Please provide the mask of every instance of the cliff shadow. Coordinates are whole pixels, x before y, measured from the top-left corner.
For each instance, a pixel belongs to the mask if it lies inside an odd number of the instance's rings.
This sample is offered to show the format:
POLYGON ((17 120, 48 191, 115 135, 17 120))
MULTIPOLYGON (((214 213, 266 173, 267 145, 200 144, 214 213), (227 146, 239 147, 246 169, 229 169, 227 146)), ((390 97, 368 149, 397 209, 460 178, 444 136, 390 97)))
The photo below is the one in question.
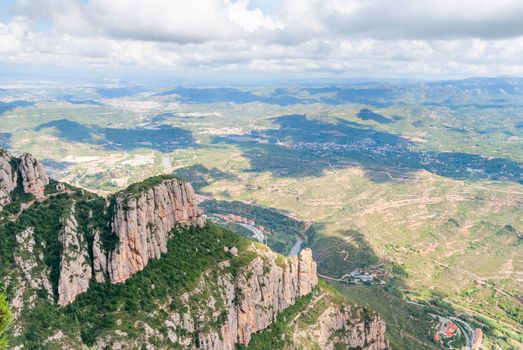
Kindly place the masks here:
POLYGON ((200 164, 196 164, 191 166, 178 169, 172 174, 176 176, 187 180, 191 183, 195 190, 200 191, 204 187, 210 184, 215 181, 226 180, 237 181, 240 179, 234 175, 220 170, 216 168, 208 168, 200 164))
MULTIPOLYGON (((411 313, 421 311, 419 305, 412 308, 412 304, 405 303, 405 299, 411 298, 411 292, 417 294, 406 281, 409 277, 409 272, 405 265, 398 263, 386 256, 378 256, 363 233, 357 230, 339 230, 335 236, 329 236, 317 234, 310 240, 308 245, 312 250, 314 259, 317 263, 317 268, 319 276, 329 283, 343 287, 337 289, 350 291, 349 287, 356 287, 363 285, 369 287, 366 291, 358 289, 365 294, 380 294, 384 297, 394 299, 403 304, 403 308, 408 308, 411 313)), ((436 290, 430 290, 430 297, 426 299, 425 305, 426 311, 441 314, 455 314, 455 310, 451 304, 446 301, 447 295, 436 290)), ((316 229, 319 233, 324 227, 320 224, 315 224, 316 229)), ((397 309, 386 305, 382 305, 384 309, 390 310, 397 309)))
POLYGON ((350 287, 355 287, 363 285, 373 290, 371 293, 380 291, 401 300, 405 299, 404 290, 409 287, 406 281, 409 275, 404 266, 393 261, 386 256, 378 256, 370 243, 362 232, 353 229, 337 231, 335 236, 322 235, 321 230, 325 227, 320 224, 315 224, 315 229, 319 233, 312 237, 308 245, 312 250, 314 259, 317 263, 318 275, 327 282, 350 287))
MULTIPOLYGON (((354 230, 338 231, 339 235, 335 236, 316 235, 309 243, 313 251, 313 255, 318 264, 318 273, 334 278, 340 278, 356 269, 363 268, 369 268, 379 264, 380 260, 369 243, 361 232, 354 230)), ((321 227, 316 227, 316 230, 321 230, 321 227)))

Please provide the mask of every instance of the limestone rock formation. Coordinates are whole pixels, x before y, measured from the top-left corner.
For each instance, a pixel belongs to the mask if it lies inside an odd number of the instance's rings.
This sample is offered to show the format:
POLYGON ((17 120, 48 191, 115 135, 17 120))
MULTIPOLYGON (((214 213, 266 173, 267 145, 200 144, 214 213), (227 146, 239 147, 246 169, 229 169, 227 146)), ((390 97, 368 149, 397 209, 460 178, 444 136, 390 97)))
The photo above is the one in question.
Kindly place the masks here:
POLYGON ((62 306, 72 303, 78 294, 85 292, 89 286, 89 281, 92 276, 92 272, 89 260, 88 249, 83 233, 78 231, 78 224, 74 214, 74 205, 70 212, 66 217, 62 219, 62 227, 58 238, 62 245, 62 251, 60 265, 60 273, 58 287, 58 304, 62 306))
POLYGON ((24 154, 20 158, 16 159, 6 151, 0 148, 0 213, 5 206, 11 203, 11 194, 17 186, 17 180, 19 175, 22 180, 23 192, 35 195, 36 200, 45 198, 44 190, 49 181, 41 163, 28 154, 24 154))
POLYGON ((15 189, 17 182, 17 174, 15 169, 13 169, 11 165, 12 157, 9 153, 0 149, 0 213, 4 207, 11 202, 10 193, 15 189))
MULTIPOLYGON (((21 272, 14 284, 15 294, 11 302, 11 306, 14 312, 14 318, 17 319, 23 308, 31 308, 36 297, 34 293, 37 290, 42 290, 46 292, 49 301, 53 302, 53 289, 49 278, 50 274, 50 269, 44 264, 44 256, 41 254, 36 254, 35 248, 37 244, 34 238, 34 227, 29 227, 15 235, 18 246, 14 255, 15 265, 21 272)), ((46 248, 44 246, 38 248, 46 248)))
POLYGON ((368 350, 380 350, 389 348, 389 344, 385 337, 385 323, 376 314, 368 317, 363 317, 361 309, 341 308, 335 305, 331 305, 320 316, 318 322, 319 327, 315 329, 310 329, 311 336, 318 341, 321 349, 328 350, 334 350, 337 344, 341 345, 345 348, 358 348, 368 350))
POLYGON ((118 243, 108 258, 108 270, 111 283, 121 283, 135 273, 142 270, 147 264, 150 259, 158 259, 162 253, 167 252, 167 244, 172 228, 178 225, 188 226, 193 225, 202 227, 206 224, 202 211, 197 205, 193 188, 190 183, 176 179, 167 179, 140 193, 132 195, 125 193, 117 196, 112 224, 113 232, 118 236, 118 243))
POLYGON ((23 154, 19 159, 19 171, 22 178, 23 189, 25 193, 30 193, 34 195, 36 199, 43 199, 45 196, 44 192, 45 186, 50 182, 46 174, 41 163, 34 158, 29 154, 23 154))
POLYGON ((271 251, 257 250, 258 256, 248 267, 246 273, 241 275, 236 282, 237 291, 238 315, 238 343, 247 344, 250 340, 252 334, 269 326, 277 314, 293 304, 296 299, 309 293, 318 282, 316 271, 316 264, 312 258, 311 249, 304 249, 298 257, 291 257, 279 266, 276 261, 278 255, 271 251), (270 268, 267 273, 267 260, 270 268))
POLYGON ((174 344, 182 344, 189 348, 213 350, 235 350, 235 344, 248 344, 253 333, 260 331, 268 327, 280 312, 295 303, 296 299, 311 292, 318 282, 316 274, 316 264, 309 249, 305 249, 299 256, 282 259, 275 253, 269 250, 257 249, 253 246, 251 250, 258 254, 236 277, 225 271, 228 261, 221 266, 222 270, 216 275, 206 274, 200 281, 199 285, 190 293, 182 296, 182 301, 186 306, 188 311, 182 314, 177 313, 171 314, 165 325, 169 332, 169 339, 174 344), (223 321, 221 325, 213 329, 205 326, 221 317, 223 321), (192 299, 198 299, 203 301, 198 305, 189 305, 192 299), (196 336, 198 340, 198 344, 190 346, 192 339, 196 336), (209 292, 208 298, 201 298, 209 292))
MULTIPOLYGON (((219 249, 229 253, 205 270, 190 273, 190 288, 156 299, 155 308, 150 319, 129 319, 137 332, 131 337, 122 327, 122 319, 117 319, 107 330, 90 338, 98 348, 129 349, 140 343, 150 350, 163 343, 166 348, 217 350, 234 350, 238 344, 248 345, 254 334, 268 328, 284 310, 298 302, 314 300, 305 307, 311 313, 302 319, 313 320, 304 326, 299 316, 284 321, 293 334, 286 334, 286 349, 303 349, 309 346, 312 338, 316 348, 331 350, 340 347, 379 350, 388 349, 384 322, 376 315, 345 303, 339 295, 332 297, 326 287, 319 283, 311 250, 305 248, 298 256, 284 257, 259 244, 236 241, 234 245, 217 240, 219 249)), ((145 268, 151 259, 158 259, 168 250, 168 243, 177 226, 206 226, 205 218, 197 204, 192 186, 186 181, 161 177, 133 187, 105 200, 92 194, 83 197, 80 191, 63 194, 64 205, 46 205, 63 197, 56 197, 34 205, 39 210, 55 210, 33 227, 20 226, 10 237, 16 240, 12 268, 5 269, 1 282, 12 291, 11 300, 15 321, 13 332, 20 349, 26 344, 28 329, 24 329, 24 312, 29 309, 41 307, 43 302, 62 306, 72 304, 80 293, 86 292, 93 277, 97 283, 121 283, 145 268), (50 216, 61 218, 59 232, 49 234, 50 216), (59 262, 48 254, 61 251, 59 262)), ((18 180, 24 186, 17 189, 33 194, 36 199, 45 199, 44 190, 49 181, 40 164, 29 155, 23 155, 18 161, 5 152, 0 152, 0 210, 9 202, 18 180)), ((60 325, 50 329, 38 345, 60 348, 74 348, 83 346, 77 332, 60 325)), ((21 211, 15 219, 17 224, 29 222, 40 215, 21 211)), ((125 315, 125 309, 119 307, 117 311, 125 315)))
POLYGON ((99 284, 105 282, 107 273, 107 255, 104 250, 104 249, 100 240, 100 233, 95 231, 93 242, 93 271, 95 279, 99 284))

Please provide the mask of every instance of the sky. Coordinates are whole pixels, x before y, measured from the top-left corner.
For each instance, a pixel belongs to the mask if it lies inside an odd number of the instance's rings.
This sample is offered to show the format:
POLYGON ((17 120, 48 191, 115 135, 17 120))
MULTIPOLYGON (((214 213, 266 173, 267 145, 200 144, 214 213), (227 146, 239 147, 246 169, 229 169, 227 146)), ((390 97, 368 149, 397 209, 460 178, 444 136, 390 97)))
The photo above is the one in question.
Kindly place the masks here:
POLYGON ((174 75, 199 78, 208 77, 246 79, 304 79, 325 78, 455 79, 473 76, 523 76, 523 1, 517 0, 202 0, 0 0, 0 75, 15 76, 22 73, 57 74, 68 72, 132 72, 143 75, 174 75))

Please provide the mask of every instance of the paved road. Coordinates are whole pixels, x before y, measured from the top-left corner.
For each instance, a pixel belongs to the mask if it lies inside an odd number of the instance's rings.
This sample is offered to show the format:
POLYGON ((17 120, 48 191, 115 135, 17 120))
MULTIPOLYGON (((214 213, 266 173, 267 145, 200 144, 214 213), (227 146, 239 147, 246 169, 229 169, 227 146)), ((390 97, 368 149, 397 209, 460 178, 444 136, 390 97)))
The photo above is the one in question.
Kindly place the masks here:
POLYGON ((450 316, 449 319, 453 320, 457 325, 461 328, 465 335, 467 340, 467 345, 470 349, 472 348, 472 344, 474 340, 475 333, 471 326, 465 321, 459 318, 450 316))
POLYGON ((468 325, 467 323, 459 319, 452 317, 447 317, 439 315, 428 313, 433 317, 437 318, 443 323, 448 322, 452 320, 459 328, 461 332, 464 336, 466 340, 466 343, 465 350, 470 350, 472 345, 472 337, 473 335, 468 332, 465 328, 469 326, 468 325), (456 322, 459 321, 461 322, 456 322), (466 325, 465 327, 463 326, 466 325))
POLYGON ((253 232, 257 239, 260 243, 264 243, 265 239, 265 237, 264 233, 260 230, 250 225, 243 223, 238 223, 242 226, 248 229, 252 232, 253 232))
POLYGON ((437 318, 443 323, 443 322, 454 321, 454 322, 460 330, 463 335, 464 335, 466 342, 465 350, 470 350, 472 346, 473 336, 474 338, 474 332, 468 323, 461 319, 454 317, 451 316, 447 317, 430 313, 428 314, 430 315, 437 318))
POLYGON ((291 249, 288 255, 289 256, 297 256, 299 253, 301 249, 302 243, 303 245, 303 240, 298 236, 296 236, 296 241, 294 245, 291 249))

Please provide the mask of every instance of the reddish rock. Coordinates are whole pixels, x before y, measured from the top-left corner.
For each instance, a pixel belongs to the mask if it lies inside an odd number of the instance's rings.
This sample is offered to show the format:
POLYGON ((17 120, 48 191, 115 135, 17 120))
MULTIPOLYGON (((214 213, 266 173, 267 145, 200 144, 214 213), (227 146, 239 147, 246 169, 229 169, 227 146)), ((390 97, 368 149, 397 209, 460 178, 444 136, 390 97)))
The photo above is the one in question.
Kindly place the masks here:
POLYGON ((121 283, 135 273, 142 270, 148 263, 149 259, 158 259, 162 253, 167 252, 167 243, 170 237, 170 232, 176 225, 187 226, 196 226, 203 227, 205 223, 202 210, 197 206, 194 191, 190 183, 176 179, 168 179, 141 193, 131 196, 123 194, 116 198, 115 211, 112 224, 113 231, 118 237, 118 242, 114 251, 110 252, 107 263, 109 276, 112 283, 121 283))
POLYGON ((49 180, 45 172, 41 163, 34 158, 29 154, 23 154, 19 159, 19 172, 22 178, 23 189, 25 193, 29 193, 34 195, 36 199, 42 199, 45 197, 44 190, 46 185, 49 184, 49 180))

